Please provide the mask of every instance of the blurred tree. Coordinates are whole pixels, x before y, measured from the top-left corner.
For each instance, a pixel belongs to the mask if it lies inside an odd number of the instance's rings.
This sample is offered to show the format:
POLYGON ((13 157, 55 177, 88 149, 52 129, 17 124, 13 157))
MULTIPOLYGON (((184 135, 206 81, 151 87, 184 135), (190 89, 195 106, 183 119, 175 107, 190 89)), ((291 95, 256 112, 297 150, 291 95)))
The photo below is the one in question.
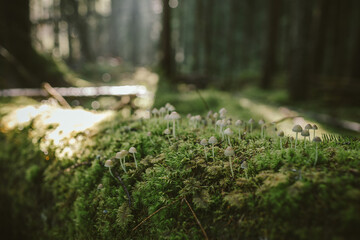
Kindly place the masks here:
POLYGON ((2 87, 40 87, 41 83, 46 81, 55 86, 59 86, 68 85, 64 79, 63 75, 58 69, 54 62, 37 53, 32 46, 30 34, 31 25, 29 17, 29 1, 25 0, 14 0, 10 1, 4 0, 0 0, 0 70, 0 77, 2 80, 2 87))
POLYGON ((290 4, 292 4, 291 15, 292 19, 291 42, 291 61, 289 78, 288 83, 288 89, 291 100, 296 101, 306 100, 308 96, 309 59, 310 39, 310 28, 312 21, 312 16, 311 12, 312 8, 312 2, 308 1, 299 0, 295 0, 290 4))
POLYGON ((166 77, 170 80, 174 80, 174 55, 172 46, 171 29, 171 9, 169 5, 169 0, 162 0, 163 11, 162 16, 162 29, 160 41, 160 45, 161 55, 160 64, 163 70, 166 77))
POLYGON ((110 52, 111 56, 116 57, 120 55, 120 50, 119 52, 120 46, 120 41, 119 37, 120 31, 119 33, 120 27, 120 21, 122 1, 120 0, 111 0, 111 12, 109 24, 110 24, 109 38, 110 52))
POLYGON ((265 89, 269 89, 271 87, 274 75, 276 71, 277 63, 277 57, 278 35, 279 35, 278 31, 279 23, 281 12, 280 7, 281 9, 281 0, 268 0, 268 22, 267 31, 265 52, 265 56, 263 65, 263 69, 261 81, 261 88, 265 89))

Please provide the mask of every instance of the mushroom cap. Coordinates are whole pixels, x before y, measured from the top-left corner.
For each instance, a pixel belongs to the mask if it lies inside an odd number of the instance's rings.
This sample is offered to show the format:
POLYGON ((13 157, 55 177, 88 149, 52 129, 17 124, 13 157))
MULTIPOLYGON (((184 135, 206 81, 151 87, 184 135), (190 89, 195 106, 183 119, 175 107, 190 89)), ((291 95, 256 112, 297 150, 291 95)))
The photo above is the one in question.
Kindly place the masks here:
POLYGON ((236 126, 241 126, 243 122, 241 121, 243 120, 237 120, 235 123, 236 126))
POLYGON ((211 144, 216 144, 218 142, 216 138, 213 136, 211 137, 210 137, 208 142, 211 144))
POLYGON ((315 123, 312 127, 313 129, 317 130, 318 128, 316 124, 315 123))
POLYGON ((160 111, 156 108, 153 108, 151 112, 154 114, 158 114, 159 112, 160 111))
POLYGON ((221 122, 220 126, 224 127, 227 126, 227 123, 225 119, 222 119, 221 122))
POLYGON ((195 118, 195 120, 200 121, 202 120, 200 119, 202 119, 200 115, 196 115, 195 118))
POLYGON ((112 160, 108 159, 110 160, 106 160, 104 166, 107 167, 113 167, 114 164, 113 164, 112 160))
POLYGON ((191 113, 187 114, 187 118, 189 119, 193 116, 190 114, 191 113))
POLYGON ((221 113, 220 116, 221 119, 225 119, 226 118, 226 114, 225 113, 221 113))
POLYGON ((122 150, 119 152, 117 152, 115 157, 119 159, 125 157, 128 153, 128 151, 126 150, 122 150))
POLYGON ((176 112, 172 112, 169 117, 169 120, 175 120, 180 119, 180 115, 176 112))
POLYGON ((310 125, 312 124, 307 124, 305 127, 305 129, 309 130, 314 128, 310 125))
POLYGON ((149 137, 153 134, 150 132, 151 131, 147 132, 147 136, 149 137))
POLYGON ((316 136, 315 139, 314 137, 312 141, 315 142, 321 142, 322 141, 320 137, 316 136))
POLYGON ((170 105, 171 106, 173 106, 169 103, 167 103, 164 105, 166 106, 164 107, 168 109, 170 105))
POLYGON ((302 128, 300 125, 295 125, 292 130, 294 132, 298 132, 296 133, 302 132, 303 129, 302 128))
POLYGON ((103 189, 103 184, 100 183, 97 188, 98 190, 103 189))
POLYGON ((131 147, 129 150, 129 153, 137 153, 137 151, 135 147, 131 147))
POLYGON ((213 115, 213 118, 217 119, 219 115, 216 111, 213 115))
POLYGON ((248 165, 246 161, 244 161, 242 162, 240 167, 243 169, 247 169, 248 167, 248 165))
POLYGON ((261 125, 265 124, 265 121, 262 119, 258 121, 258 124, 261 125))
POLYGON ((222 121, 221 120, 217 120, 215 124, 218 126, 220 126, 222 121))
POLYGON ((208 143, 206 139, 202 139, 200 142, 201 145, 206 146, 208 143))
POLYGON ((302 129, 301 136, 304 136, 305 137, 310 135, 309 130, 305 129, 303 131, 302 129))
POLYGON ((207 114, 207 118, 211 118, 213 115, 213 111, 210 110, 207 114))
POLYGON ((284 137, 284 131, 280 130, 282 131, 279 131, 277 135, 280 137, 284 137))
POLYGON ((230 119, 232 118, 228 119, 226 123, 228 124, 226 125, 232 125, 232 120, 230 119))
POLYGON ((233 148, 229 146, 229 147, 226 148, 224 152, 225 156, 233 156, 234 154, 234 149, 233 148))
POLYGON ((254 119, 250 118, 248 122, 250 124, 254 124, 255 123, 254 119))
POLYGON ((219 112, 221 115, 225 115, 227 112, 228 111, 224 108, 221 108, 219 111, 219 112))
POLYGON ((224 130, 224 134, 229 136, 233 135, 233 131, 229 128, 228 128, 224 130))
POLYGON ((163 134, 167 135, 171 134, 170 128, 169 130, 168 128, 164 130, 163 133, 163 134))
POLYGON ((166 108, 165 107, 161 107, 159 110, 160 113, 165 113, 166 112, 166 108))
POLYGON ((293 141, 294 139, 294 137, 290 137, 290 140, 293 141))

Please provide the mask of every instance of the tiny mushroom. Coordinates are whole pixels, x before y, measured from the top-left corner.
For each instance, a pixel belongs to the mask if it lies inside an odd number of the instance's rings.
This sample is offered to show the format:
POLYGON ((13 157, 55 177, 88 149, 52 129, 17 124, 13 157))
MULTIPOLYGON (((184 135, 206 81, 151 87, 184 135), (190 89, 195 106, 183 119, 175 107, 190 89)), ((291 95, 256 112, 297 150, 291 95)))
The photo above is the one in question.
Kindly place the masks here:
POLYGON ((217 144, 218 141, 217 140, 214 136, 210 137, 209 141, 207 142, 212 145, 212 154, 214 160, 214 145, 217 144))
POLYGON ((248 170, 248 165, 246 161, 244 161, 242 162, 240 167, 243 169, 244 169, 244 171, 247 179, 248 177, 248 172, 247 168, 248 170))
POLYGON ((171 145, 171 141, 169 137, 169 136, 171 133, 170 129, 168 128, 164 130, 163 133, 165 135, 166 135, 171 145))
POLYGON ((316 124, 315 123, 312 127, 312 128, 314 131, 314 139, 316 136, 315 131, 319 129, 318 128, 316 124))
POLYGON ((255 122, 251 117, 248 122, 250 125, 250 132, 251 134, 252 130, 253 125, 255 122))
POLYGON ((243 120, 238 120, 235 122, 235 126, 239 127, 239 141, 241 138, 241 126, 243 122, 241 121, 243 120))
POLYGON ((227 136, 229 145, 231 146, 231 143, 230 138, 233 134, 233 131, 229 128, 228 128, 224 130, 224 134, 227 136))
POLYGON ((277 135, 279 136, 280 140, 280 149, 282 149, 282 139, 284 136, 284 131, 280 130, 282 131, 279 131, 277 135))
POLYGON ((166 113, 167 111, 165 107, 161 107, 159 110, 159 112, 161 115, 162 118, 166 113))
POLYGON ((176 120, 180 119, 180 115, 176 112, 172 112, 169 117, 170 118, 168 119, 173 121, 173 136, 175 139, 176 135, 176 130, 175 132, 176 126, 176 120))
POLYGON ((303 129, 302 128, 300 125, 295 125, 292 130, 292 131, 296 133, 295 144, 295 149, 296 149, 298 134, 299 133, 301 133, 303 129))
POLYGON ((135 147, 131 147, 129 150, 129 153, 133 154, 134 159, 136 168, 138 167, 136 158, 135 153, 137 153, 137 151, 135 147))
POLYGON ((206 147, 208 143, 206 139, 202 139, 200 142, 200 145, 204 146, 204 152, 205 158, 207 161, 206 147))
POLYGON ((111 176, 115 178, 111 171, 111 167, 112 168, 114 164, 113 164, 112 160, 108 159, 110 160, 106 160, 104 166, 108 168, 109 168, 109 173, 110 171, 111 176))
POLYGON ((264 132, 265 122, 262 118, 261 121, 260 119, 258 123, 261 127, 261 136, 263 139, 264 135, 264 132))
POLYGON ((126 170, 125 163, 125 159, 128 153, 129 152, 125 150, 121 150, 121 151, 116 153, 116 158, 119 159, 121 167, 122 167, 125 172, 127 172, 126 170))
POLYGON ((234 174, 232 166, 232 162, 231 157, 235 154, 234 149, 230 146, 226 148, 224 152, 225 156, 229 157, 230 168, 231 170, 232 177, 234 177, 234 174))
POLYGON ((301 134, 304 138, 304 148, 306 148, 306 137, 309 137, 310 135, 309 130, 305 129, 303 130, 302 130, 301 134))
MULTIPOLYGON (((310 124, 308 124, 303 128, 309 131, 313 129, 312 125, 310 124)), ((310 133, 309 135, 309 142, 310 140, 310 133)))
POLYGON ((157 117, 158 113, 159 115, 159 110, 157 108, 153 108, 151 112, 152 112, 153 116, 153 117, 157 117))
POLYGON ((316 145, 316 152, 314 166, 316 165, 318 158, 318 143, 322 142, 321 141, 321 138, 319 137, 314 137, 313 140, 314 143, 315 141, 316 145))

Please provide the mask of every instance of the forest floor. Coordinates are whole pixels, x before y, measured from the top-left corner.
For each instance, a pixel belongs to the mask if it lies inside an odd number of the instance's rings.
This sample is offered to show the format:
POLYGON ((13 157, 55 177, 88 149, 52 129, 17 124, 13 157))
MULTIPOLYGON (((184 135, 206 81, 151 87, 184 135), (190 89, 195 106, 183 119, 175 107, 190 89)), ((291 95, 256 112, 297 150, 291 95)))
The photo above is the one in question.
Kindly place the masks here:
POLYGON ((155 107, 160 108, 170 102, 182 116, 176 124, 176 137, 173 133, 172 121, 168 123, 161 116, 143 119, 113 111, 89 111, 79 108, 65 110, 52 101, 40 103, 27 99, 4 99, 0 106, 1 125, 0 142, 0 179, 3 183, 0 188, 1 224, 13 238, 59 239, 207 239, 357 239, 360 232, 357 227, 360 223, 360 157, 360 143, 358 139, 339 134, 318 124, 319 130, 315 133, 322 138, 322 143, 316 144, 299 138, 295 144, 291 130, 294 123, 315 123, 305 118, 289 118, 276 124, 277 132, 284 131, 286 136, 280 140, 270 123, 288 117, 282 111, 267 104, 254 104, 254 100, 211 89, 196 92, 183 85, 176 89, 159 84, 155 98, 155 107), (228 140, 207 114, 210 107, 213 112, 218 112, 223 106, 227 110, 226 119, 232 119, 222 130, 229 128, 233 133, 228 140), (208 140, 212 135, 217 139, 217 144, 204 146, 200 144, 202 139, 208 140), (247 123, 237 127, 234 122, 240 118, 246 123, 251 118, 256 120, 252 127, 247 123), (257 122, 262 117, 267 124, 263 135, 257 122), (134 146, 138 152, 120 157, 121 150, 129 151, 134 146), (189 113, 193 116, 200 115, 201 120, 186 118, 189 113), (164 134, 168 127, 171 134, 164 134))

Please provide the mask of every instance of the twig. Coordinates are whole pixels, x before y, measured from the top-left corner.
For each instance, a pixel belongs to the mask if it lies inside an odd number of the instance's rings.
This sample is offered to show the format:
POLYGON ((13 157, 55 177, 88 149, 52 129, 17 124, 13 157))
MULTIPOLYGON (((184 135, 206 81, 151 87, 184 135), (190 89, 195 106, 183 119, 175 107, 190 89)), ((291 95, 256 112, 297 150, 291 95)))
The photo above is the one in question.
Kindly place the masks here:
POLYGON ((57 100, 62 106, 67 108, 71 108, 71 107, 68 103, 59 92, 54 89, 49 83, 45 82, 44 84, 43 82, 43 87, 46 91, 46 92, 57 100))
POLYGON ((208 240, 208 237, 205 231, 200 222, 195 213, 191 207, 189 203, 185 197, 183 199, 186 203, 190 209, 197 223, 201 229, 202 232, 206 240, 208 240))
POLYGON ((129 207, 131 207, 131 198, 129 193, 124 183, 118 173, 119 172, 114 171, 115 176, 119 181, 122 187, 126 193, 127 197, 128 197, 129 207))
POLYGON ((163 209, 164 209, 170 206, 176 202, 180 200, 181 199, 177 199, 175 200, 168 205, 164 206, 163 206, 144 219, 136 226, 131 230, 134 231, 149 219, 163 209))

